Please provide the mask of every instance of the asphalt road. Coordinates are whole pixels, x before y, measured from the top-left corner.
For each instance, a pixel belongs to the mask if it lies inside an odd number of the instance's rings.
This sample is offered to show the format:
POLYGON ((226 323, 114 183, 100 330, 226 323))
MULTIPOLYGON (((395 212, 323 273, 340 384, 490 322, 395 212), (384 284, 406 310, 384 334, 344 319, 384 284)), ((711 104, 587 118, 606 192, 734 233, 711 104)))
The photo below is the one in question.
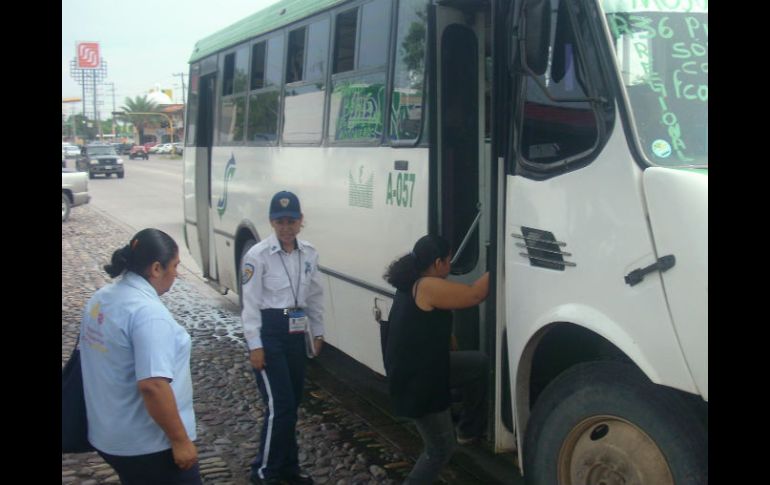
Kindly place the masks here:
POLYGON ((201 274, 200 270, 188 252, 184 242, 183 227, 182 162, 180 158, 173 159, 160 155, 151 155, 149 160, 129 160, 127 156, 123 156, 125 171, 125 178, 119 179, 114 176, 107 178, 97 176, 89 181, 89 190, 92 196, 90 203, 136 231, 149 227, 160 229, 172 236, 180 247, 183 264, 194 273, 201 274))

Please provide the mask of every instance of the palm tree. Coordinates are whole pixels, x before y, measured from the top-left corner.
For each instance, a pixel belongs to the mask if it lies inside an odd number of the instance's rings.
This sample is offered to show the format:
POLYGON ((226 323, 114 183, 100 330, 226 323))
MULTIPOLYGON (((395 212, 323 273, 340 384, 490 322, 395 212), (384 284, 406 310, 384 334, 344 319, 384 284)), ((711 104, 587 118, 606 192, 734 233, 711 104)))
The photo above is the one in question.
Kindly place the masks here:
POLYGON ((124 105, 121 109, 125 112, 138 131, 140 144, 144 143, 144 130, 147 124, 157 120, 157 118, 151 115, 141 114, 131 114, 134 113, 139 113, 160 112, 158 106, 153 102, 147 99, 147 95, 137 96, 133 99, 129 97, 125 98, 124 105))

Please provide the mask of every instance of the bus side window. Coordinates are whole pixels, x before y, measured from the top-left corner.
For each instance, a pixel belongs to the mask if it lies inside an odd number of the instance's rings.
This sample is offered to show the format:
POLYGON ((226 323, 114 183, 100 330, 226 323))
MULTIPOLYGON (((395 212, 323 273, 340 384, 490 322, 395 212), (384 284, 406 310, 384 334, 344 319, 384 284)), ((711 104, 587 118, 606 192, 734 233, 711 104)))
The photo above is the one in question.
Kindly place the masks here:
POLYGON ((376 143, 381 141, 384 132, 388 41, 390 29, 390 2, 386 0, 373 0, 360 6, 337 14, 335 23, 333 72, 329 118, 329 139, 333 142, 363 142, 376 143))
POLYGON ((389 137, 394 142, 413 142, 417 140, 423 127, 424 90, 427 23, 427 0, 402 0, 398 2, 397 31, 394 46, 395 51, 394 62, 393 86, 391 96, 391 108, 389 137))
POLYGON ((306 26, 289 33, 289 48, 287 60, 286 75, 286 83, 291 83, 299 81, 303 79, 303 68, 306 26))
POLYGON ((247 134, 247 142, 256 145, 272 144, 276 142, 278 133, 278 122, 280 107, 280 91, 283 56, 283 35, 281 34, 256 43, 252 47, 250 91, 248 101, 247 134))
POLYGON ((243 142, 244 138, 245 126, 246 95, 248 88, 248 79, 249 49, 247 45, 242 45, 232 52, 225 55, 222 61, 222 94, 220 98, 219 143, 243 142))
POLYGON ((324 14, 310 23, 289 33, 286 73, 284 88, 283 125, 282 138, 283 143, 316 144, 322 141, 323 124, 326 90, 326 64, 328 60, 328 53, 330 16, 324 14))

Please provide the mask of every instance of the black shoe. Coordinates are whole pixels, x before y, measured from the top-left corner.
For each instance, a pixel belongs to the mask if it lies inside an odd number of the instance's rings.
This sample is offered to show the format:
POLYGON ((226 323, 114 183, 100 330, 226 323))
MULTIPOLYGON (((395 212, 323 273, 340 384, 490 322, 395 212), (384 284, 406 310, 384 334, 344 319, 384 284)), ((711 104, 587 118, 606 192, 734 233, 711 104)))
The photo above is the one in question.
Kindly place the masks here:
POLYGON ((270 478, 262 479, 258 477, 250 476, 250 483, 254 485, 285 485, 288 483, 282 479, 276 478, 270 478))
POLYGON ((308 474, 304 473, 299 473, 290 477, 285 477, 284 479, 287 484, 292 485, 313 485, 314 481, 308 474))

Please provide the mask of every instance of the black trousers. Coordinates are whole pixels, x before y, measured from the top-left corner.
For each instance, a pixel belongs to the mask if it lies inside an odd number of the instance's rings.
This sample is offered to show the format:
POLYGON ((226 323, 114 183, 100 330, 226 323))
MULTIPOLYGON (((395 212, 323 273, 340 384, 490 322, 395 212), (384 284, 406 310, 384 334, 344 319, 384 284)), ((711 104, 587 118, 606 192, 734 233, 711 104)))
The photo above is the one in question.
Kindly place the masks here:
POLYGON ((98 454, 117 472, 122 485, 202 485, 199 467, 197 463, 190 469, 183 472, 174 462, 172 450, 168 449, 163 451, 149 454, 132 456, 121 456, 111 455, 97 450, 98 454))

